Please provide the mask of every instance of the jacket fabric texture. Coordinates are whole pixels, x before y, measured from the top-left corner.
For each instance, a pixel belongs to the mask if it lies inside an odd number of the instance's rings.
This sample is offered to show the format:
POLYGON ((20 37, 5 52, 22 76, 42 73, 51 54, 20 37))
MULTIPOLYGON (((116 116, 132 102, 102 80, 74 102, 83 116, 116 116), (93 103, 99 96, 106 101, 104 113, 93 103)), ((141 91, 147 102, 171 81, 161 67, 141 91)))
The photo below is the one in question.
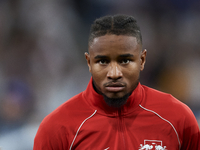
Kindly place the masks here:
POLYGON ((34 140, 34 150, 200 150, 199 146, 200 136, 198 124, 195 117, 189 107, 184 104, 169 94, 164 93, 140 84, 140 82, 137 87, 132 93, 123 107, 119 109, 109 107, 105 102, 102 95, 98 94, 93 88, 92 79, 91 79, 86 90, 68 100, 47 116, 44 119, 40 125, 34 140))

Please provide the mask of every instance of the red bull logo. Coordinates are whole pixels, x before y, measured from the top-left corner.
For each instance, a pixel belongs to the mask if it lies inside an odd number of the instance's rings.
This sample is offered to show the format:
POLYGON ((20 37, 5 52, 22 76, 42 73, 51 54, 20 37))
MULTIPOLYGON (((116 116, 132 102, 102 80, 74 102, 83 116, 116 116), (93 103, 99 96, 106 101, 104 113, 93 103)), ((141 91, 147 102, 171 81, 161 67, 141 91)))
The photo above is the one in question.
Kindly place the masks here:
POLYGON ((167 150, 166 147, 167 146, 163 146, 162 141, 158 140, 144 140, 144 144, 140 144, 139 150, 167 150))

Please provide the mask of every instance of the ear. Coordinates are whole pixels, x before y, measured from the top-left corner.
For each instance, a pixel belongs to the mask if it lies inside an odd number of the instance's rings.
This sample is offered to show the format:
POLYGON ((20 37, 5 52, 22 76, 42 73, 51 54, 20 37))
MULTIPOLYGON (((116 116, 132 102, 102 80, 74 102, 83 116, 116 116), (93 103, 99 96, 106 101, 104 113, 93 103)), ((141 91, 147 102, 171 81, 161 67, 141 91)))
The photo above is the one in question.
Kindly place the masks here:
POLYGON ((85 53, 85 56, 87 63, 88 66, 89 68, 90 73, 91 71, 90 58, 90 56, 86 51, 85 53))
POLYGON ((140 59, 141 61, 141 66, 140 70, 142 71, 144 68, 144 67, 146 60, 147 50, 145 48, 141 53, 140 59))

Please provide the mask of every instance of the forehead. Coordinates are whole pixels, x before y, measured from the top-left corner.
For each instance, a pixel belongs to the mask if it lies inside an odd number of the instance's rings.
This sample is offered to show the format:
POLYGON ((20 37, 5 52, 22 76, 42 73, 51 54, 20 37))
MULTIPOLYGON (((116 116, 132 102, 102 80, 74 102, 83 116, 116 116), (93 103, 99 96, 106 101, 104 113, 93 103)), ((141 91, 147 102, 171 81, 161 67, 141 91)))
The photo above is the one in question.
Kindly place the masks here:
POLYGON ((140 44, 138 44, 136 37, 124 35, 103 35, 105 36, 96 37, 93 41, 89 46, 89 52, 92 53, 123 53, 130 52, 128 53, 139 51, 141 47, 140 44))

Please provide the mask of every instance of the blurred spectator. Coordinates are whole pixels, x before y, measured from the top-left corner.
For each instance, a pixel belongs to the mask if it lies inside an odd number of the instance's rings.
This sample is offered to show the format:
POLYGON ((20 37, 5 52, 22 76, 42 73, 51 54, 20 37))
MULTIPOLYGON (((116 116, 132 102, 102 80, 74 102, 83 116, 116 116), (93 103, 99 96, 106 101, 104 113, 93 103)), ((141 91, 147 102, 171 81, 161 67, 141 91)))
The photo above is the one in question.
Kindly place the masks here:
POLYGON ((30 89, 29 88, 27 84, 22 81, 18 80, 11 80, 7 85, 7 86, 0 100, 0 133, 1 135, 7 132, 10 132, 19 128, 27 122, 30 116, 33 112, 34 108, 34 99, 30 89))

